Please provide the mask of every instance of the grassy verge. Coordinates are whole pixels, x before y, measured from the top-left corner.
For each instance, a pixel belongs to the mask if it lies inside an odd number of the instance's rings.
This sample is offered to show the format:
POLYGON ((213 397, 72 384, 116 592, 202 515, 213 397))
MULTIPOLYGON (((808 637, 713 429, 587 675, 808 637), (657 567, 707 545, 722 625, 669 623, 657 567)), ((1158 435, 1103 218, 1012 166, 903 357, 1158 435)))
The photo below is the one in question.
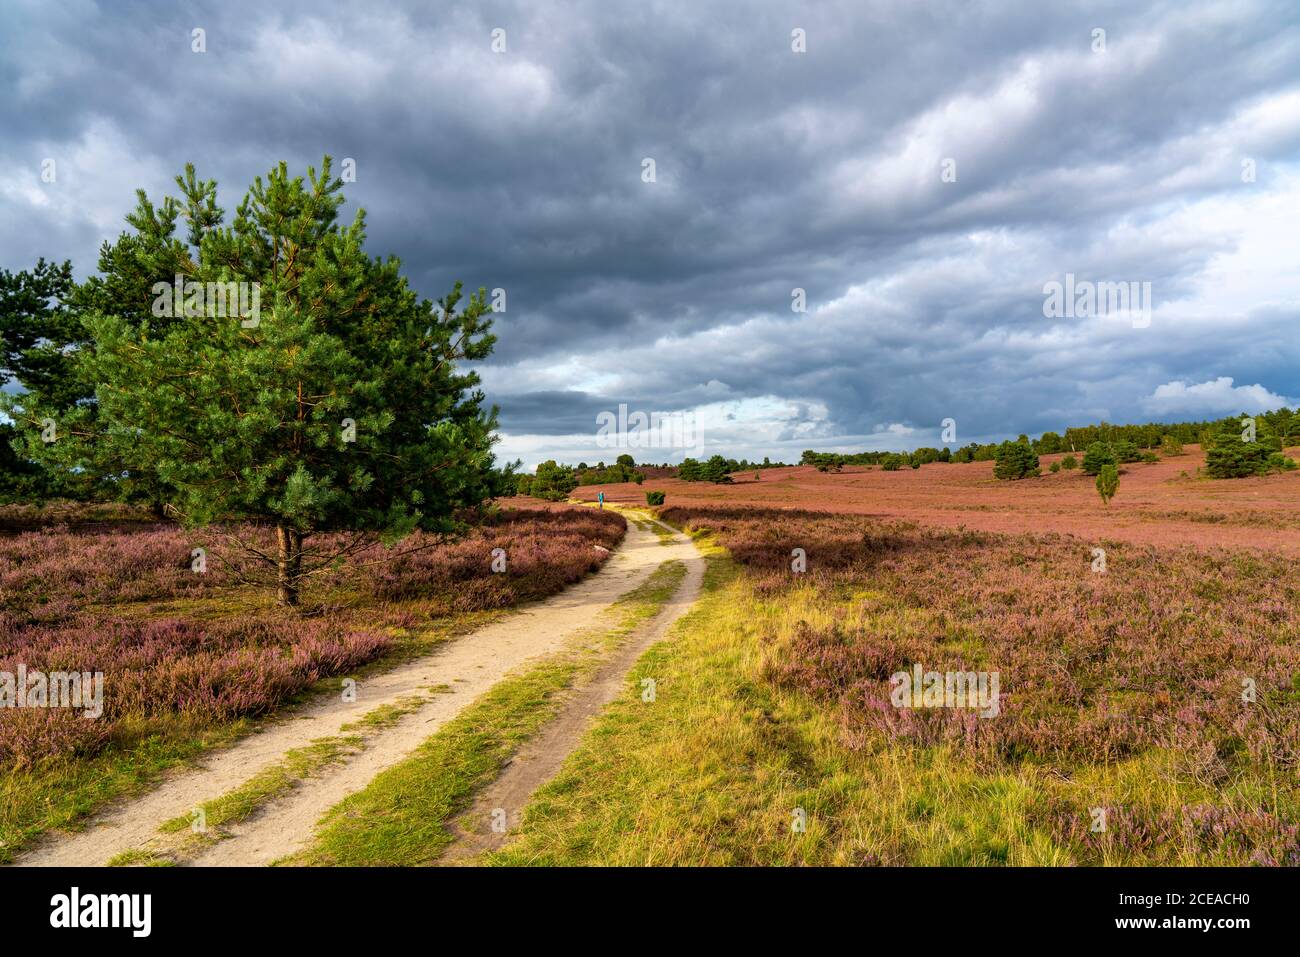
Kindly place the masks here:
POLYGON ((627 694, 608 708, 557 776, 539 791, 525 813, 527 827, 510 845, 479 860, 494 865, 1117 865, 1238 863, 1251 852, 1213 835, 1230 816, 1201 815, 1197 808, 1263 808, 1294 821, 1296 787, 1261 778, 1206 786, 1180 773, 1173 755, 1157 748, 1123 760, 1077 766, 1065 774, 1041 761, 982 762, 952 745, 917 745, 879 736, 848 749, 838 715, 798 692, 782 690, 765 676, 772 636, 792 620, 836 614, 836 598, 813 588, 764 595, 724 550, 700 540, 709 560, 702 597, 676 627, 674 640, 658 644, 641 659, 628 680, 655 679, 657 692, 653 703, 627 694), (1163 816, 1192 822, 1181 839, 1156 841, 1144 836, 1140 822, 1163 816), (1109 808, 1108 830, 1091 832, 1091 808, 1109 808))
POLYGON ((685 575, 683 563, 667 561, 642 585, 615 603, 616 623, 582 635, 569 649, 521 674, 503 680, 419 747, 410 758, 380 774, 364 789, 348 797, 323 817, 314 842, 309 848, 279 863, 316 866, 417 866, 432 863, 454 838, 446 825, 468 805, 477 790, 494 779, 511 755, 562 708, 564 691, 579 678, 595 671, 604 657, 641 624, 656 615, 676 591, 685 575))
POLYGON ((176 866, 176 862, 172 858, 157 852, 140 849, 134 849, 117 854, 106 863, 108 867, 167 867, 176 866))

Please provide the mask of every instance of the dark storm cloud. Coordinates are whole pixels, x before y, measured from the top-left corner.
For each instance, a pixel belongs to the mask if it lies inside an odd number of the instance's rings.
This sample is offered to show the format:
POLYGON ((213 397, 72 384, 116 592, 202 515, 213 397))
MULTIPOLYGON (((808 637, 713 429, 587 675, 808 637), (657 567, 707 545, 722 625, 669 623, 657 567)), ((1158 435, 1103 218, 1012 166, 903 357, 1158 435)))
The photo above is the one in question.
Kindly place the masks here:
MULTIPOLYGON (((1232 403, 1232 385, 1154 394, 1165 383, 1263 385, 1270 395, 1297 396, 1296 290, 1266 270, 1252 283, 1233 282, 1251 248, 1271 245, 1253 209, 1296 204, 1300 35, 1291 3, 931 4, 489 4, 474 10, 416 3, 232 4, 8 4, 0 51, 1 263, 18 269, 36 255, 71 258, 84 276, 100 241, 117 233, 138 185, 160 195, 187 160, 223 184, 222 204, 232 210, 250 179, 281 158, 300 170, 326 153, 357 160, 348 200, 367 209, 372 252, 400 254, 416 287, 435 298, 455 280, 508 291, 497 353, 483 375, 509 436, 590 436, 596 413, 618 405, 668 410, 731 402, 720 421, 743 423, 757 401, 788 404, 766 436, 866 436, 896 422, 927 431, 951 414, 966 436, 1038 431, 1098 417, 1145 417, 1178 402, 1232 403), (1152 282, 1157 308, 1151 329, 1098 320, 1046 320, 1042 285, 1064 275, 1152 282), (41 184, 38 165, 48 156, 60 163, 57 184, 41 184), (790 311, 793 288, 807 290, 808 313, 790 311), (656 160, 657 183, 641 182, 642 158, 656 160), (790 51, 794 27, 807 31, 807 53, 790 51), (192 29, 205 30, 207 53, 191 53, 192 29), (1257 163, 1257 182, 1242 184, 1241 159, 1257 163), (505 29, 507 52, 491 52, 491 30, 505 29), (956 160, 956 182, 940 181, 942 159, 956 160), (1092 50, 1095 27, 1106 29, 1106 51, 1092 50)), ((734 440, 761 453, 763 436, 740 427, 734 440)))

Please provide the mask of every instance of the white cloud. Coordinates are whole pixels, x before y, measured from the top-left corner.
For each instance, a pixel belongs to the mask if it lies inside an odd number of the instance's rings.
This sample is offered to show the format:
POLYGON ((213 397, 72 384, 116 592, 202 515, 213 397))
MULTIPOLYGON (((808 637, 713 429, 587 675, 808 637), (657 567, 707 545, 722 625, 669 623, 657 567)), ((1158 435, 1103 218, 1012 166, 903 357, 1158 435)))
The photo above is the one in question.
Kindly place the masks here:
POLYGON ((1230 414, 1237 412, 1262 412, 1296 404, 1295 400, 1274 393, 1260 384, 1236 386, 1232 377, 1222 376, 1202 383, 1190 384, 1179 379, 1158 386, 1144 404, 1153 412, 1200 412, 1230 414))
POLYGON ((913 434, 915 430, 913 428, 901 423, 892 423, 887 425, 877 425, 875 431, 878 433, 884 433, 896 436, 905 436, 913 434))

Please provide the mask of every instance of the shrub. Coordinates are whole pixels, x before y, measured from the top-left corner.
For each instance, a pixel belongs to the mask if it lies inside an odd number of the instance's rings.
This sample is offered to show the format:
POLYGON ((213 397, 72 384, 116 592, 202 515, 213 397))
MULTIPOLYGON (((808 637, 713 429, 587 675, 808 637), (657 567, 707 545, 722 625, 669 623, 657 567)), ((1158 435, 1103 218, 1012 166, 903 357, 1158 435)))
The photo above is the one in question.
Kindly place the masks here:
POLYGON ((1061 462, 1055 462, 1050 465, 1049 470, 1052 474, 1058 473, 1061 469, 1061 462))
POLYGON ((1161 453, 1167 456, 1176 456, 1184 454, 1183 444, 1173 434, 1167 434, 1162 437, 1160 447, 1161 453))
POLYGON ((1116 464, 1106 464, 1101 468, 1096 481, 1096 487, 1103 503, 1107 504, 1117 491, 1119 484, 1118 470, 1116 464))
POLYGON ((647 504, 653 506, 659 506, 664 504, 665 500, 665 491, 647 491, 645 494, 647 504))
POLYGON ((1206 471, 1213 478, 1237 478, 1293 468, 1284 463, 1291 461, 1281 454, 1281 441, 1264 419, 1255 419, 1255 426, 1257 431, 1252 440, 1248 440, 1250 434, 1230 420, 1214 437, 1212 446, 1206 454, 1206 471))
POLYGON ((722 455, 714 455, 703 466, 703 473, 704 480, 717 484, 728 484, 732 482, 728 470, 728 462, 722 455))
POLYGON ((1088 448, 1083 458, 1082 466, 1084 473, 1097 476, 1106 465, 1117 465, 1118 461, 1113 449, 1106 442, 1094 442, 1088 448))
POLYGON ((1062 469, 1067 470, 1072 470, 1079 467, 1079 463, 1076 457, 1072 454, 1066 456, 1062 459, 1060 464, 1062 469))
POLYGON ((1116 458, 1119 463, 1134 463, 1140 461, 1142 456, 1141 452, 1133 442, 1126 440, 1118 440, 1112 444, 1112 449, 1116 458))
POLYGON ((1016 480, 1041 474, 1038 457, 1027 443, 1015 442, 1005 442, 998 447, 995 458, 994 477, 1001 480, 1016 480))
POLYGON ((578 481, 572 469, 566 466, 558 465, 553 459, 539 464, 531 486, 531 496, 550 501, 563 501, 577 487, 578 481))

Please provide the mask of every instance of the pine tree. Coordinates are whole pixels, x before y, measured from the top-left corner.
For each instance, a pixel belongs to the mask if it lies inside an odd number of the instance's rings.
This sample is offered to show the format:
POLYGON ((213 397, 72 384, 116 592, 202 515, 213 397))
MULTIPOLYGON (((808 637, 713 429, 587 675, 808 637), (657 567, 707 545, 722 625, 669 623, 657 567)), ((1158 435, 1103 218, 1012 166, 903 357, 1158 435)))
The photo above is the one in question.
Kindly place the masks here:
POLYGON ((994 477, 1001 480, 1016 480, 1041 475, 1038 458, 1026 438, 1025 441, 1005 442, 998 447, 995 457, 994 477))
POLYGON ((578 485, 578 480, 572 469, 558 464, 553 460, 549 460, 537 466, 536 475, 530 484, 529 494, 535 497, 551 501, 564 501, 578 485))
MULTIPOLYGON (((70 261, 56 265, 41 258, 33 269, 16 272, 0 269, 0 387, 15 382, 23 391, 19 395, 4 395, 2 408, 15 422, 27 418, 26 409, 69 407, 78 397, 72 360, 65 352, 65 346, 77 337, 79 327, 66 304, 73 287, 70 261)), ((13 443, 20 433, 10 423, 0 423, 0 495, 27 499, 51 494, 60 489, 55 477, 43 472, 26 453, 16 450, 13 443)), ((37 425, 45 416, 33 415, 37 425)))
POLYGON ((1243 430, 1237 420, 1228 420, 1214 438, 1213 445, 1206 453, 1206 473, 1215 479, 1239 478, 1266 473, 1282 466, 1275 457, 1280 457, 1281 442, 1262 417, 1255 419, 1256 432, 1253 438, 1243 434, 1243 430))
POLYGON ((686 457, 678 468, 676 477, 683 481, 698 481, 702 480, 702 465, 694 458, 686 457))
POLYGON ((1111 446, 1107 442, 1098 441, 1090 444, 1084 455, 1082 465, 1083 471, 1089 475, 1098 475, 1104 466, 1118 464, 1117 458, 1111 446))
POLYGON ((1112 443, 1113 454, 1119 463, 1134 463, 1141 460, 1141 453, 1137 446, 1131 441, 1121 439, 1112 443))
POLYGON ((720 455, 713 455, 702 467, 702 476, 703 480, 718 484, 730 484, 732 480, 729 474, 729 464, 726 458, 720 455))
POLYGON ((173 512, 191 527, 246 520, 274 526, 277 545, 273 555, 248 538, 231 537, 246 554, 272 565, 280 603, 296 605, 302 579, 341 557, 337 548, 313 550, 306 543, 316 532, 350 531, 341 552, 351 555, 379 537, 392 542, 417 529, 451 533, 457 509, 481 504, 504 479, 492 472, 496 409, 484 410, 476 373, 458 371, 457 362, 486 358, 494 344, 484 290, 465 299, 459 284, 435 306, 409 289, 396 258, 372 259, 364 251, 364 211, 349 226, 338 223, 342 181, 331 177, 329 156, 318 174, 291 178, 284 163, 253 183, 228 228, 216 203, 216 183, 197 179, 191 166, 177 179, 184 201, 165 201, 159 214, 141 192, 135 223, 156 231, 147 244, 171 267, 182 269, 184 301, 168 303, 171 278, 144 288, 150 272, 104 280, 124 300, 85 321, 93 343, 83 361, 96 388, 97 412, 80 409, 68 414, 67 431, 86 440, 49 444, 50 455, 75 457, 92 443, 100 460, 121 463, 130 473, 153 476, 171 491, 173 512), (195 298, 211 283, 245 283, 234 302, 195 298), (191 257, 180 257, 173 236, 178 210, 185 216, 191 257))
POLYGON ((1097 490, 1104 504, 1108 504, 1110 500, 1115 494, 1119 485, 1119 476, 1117 466, 1113 464, 1105 464, 1099 471, 1096 483, 1097 490))

